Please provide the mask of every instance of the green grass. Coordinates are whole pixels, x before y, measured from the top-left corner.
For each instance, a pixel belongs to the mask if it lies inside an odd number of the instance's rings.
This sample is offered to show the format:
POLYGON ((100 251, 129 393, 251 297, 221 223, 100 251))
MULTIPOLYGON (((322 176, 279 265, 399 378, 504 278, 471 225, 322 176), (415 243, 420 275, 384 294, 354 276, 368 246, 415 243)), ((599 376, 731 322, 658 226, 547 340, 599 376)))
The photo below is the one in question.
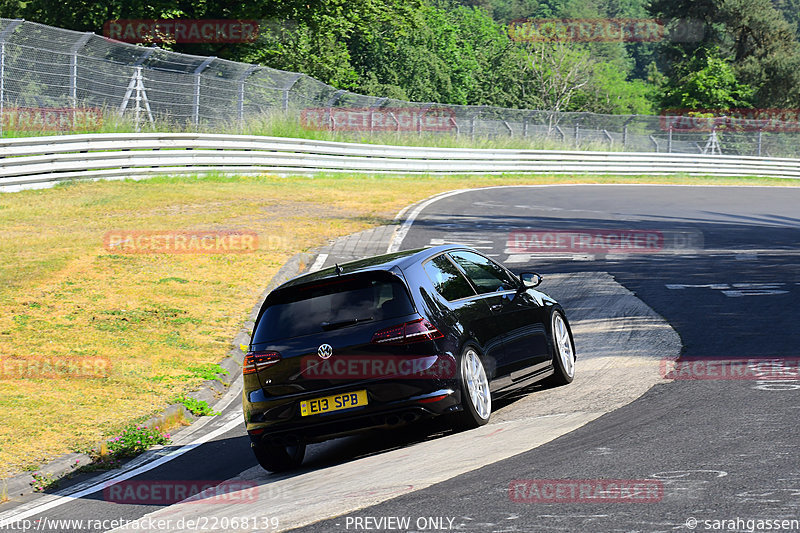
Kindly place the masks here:
POLYGON ((213 410, 206 401, 200 400, 183 395, 176 397, 175 402, 183 405, 193 414, 197 416, 212 416, 217 415, 220 413, 213 410))

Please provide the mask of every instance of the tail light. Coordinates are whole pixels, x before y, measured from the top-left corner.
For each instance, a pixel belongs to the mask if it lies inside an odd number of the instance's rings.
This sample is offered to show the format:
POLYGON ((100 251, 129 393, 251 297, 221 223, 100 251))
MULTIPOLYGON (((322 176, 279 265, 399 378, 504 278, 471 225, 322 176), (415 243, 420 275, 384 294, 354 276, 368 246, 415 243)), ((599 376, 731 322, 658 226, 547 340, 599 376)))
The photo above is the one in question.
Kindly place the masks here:
POLYGON ((263 367, 272 365, 280 361, 281 357, 280 353, 272 351, 259 351, 255 352, 248 352, 245 356, 243 363, 243 374, 248 374, 255 373, 263 369, 263 367))
POLYGON ((426 319, 419 319, 388 328, 377 331, 372 338, 372 343, 381 344, 407 344, 424 341, 432 340, 443 337, 442 333, 437 329, 426 319))

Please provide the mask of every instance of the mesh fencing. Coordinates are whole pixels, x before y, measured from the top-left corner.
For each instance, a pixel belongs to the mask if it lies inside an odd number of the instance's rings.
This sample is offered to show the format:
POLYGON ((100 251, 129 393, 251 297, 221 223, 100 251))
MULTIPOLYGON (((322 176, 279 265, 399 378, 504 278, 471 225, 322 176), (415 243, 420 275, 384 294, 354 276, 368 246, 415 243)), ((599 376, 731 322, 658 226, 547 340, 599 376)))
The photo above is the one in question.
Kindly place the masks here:
POLYGON ((94 34, 71 31, 19 20, 0 19, 0 105, 3 133, 14 128, 20 114, 39 115, 54 110, 74 121, 82 109, 98 109, 102 112, 134 117, 137 131, 163 122, 180 129, 212 131, 216 128, 242 126, 250 117, 280 113, 310 128, 364 134, 393 133, 413 135, 452 135, 471 138, 520 138, 545 141, 564 149, 589 149, 791 157, 800 157, 798 111, 770 110, 757 118, 720 118, 688 119, 684 116, 613 115, 509 109, 484 106, 464 106, 411 102, 361 95, 331 87, 307 75, 219 59, 184 54, 114 41, 94 34))

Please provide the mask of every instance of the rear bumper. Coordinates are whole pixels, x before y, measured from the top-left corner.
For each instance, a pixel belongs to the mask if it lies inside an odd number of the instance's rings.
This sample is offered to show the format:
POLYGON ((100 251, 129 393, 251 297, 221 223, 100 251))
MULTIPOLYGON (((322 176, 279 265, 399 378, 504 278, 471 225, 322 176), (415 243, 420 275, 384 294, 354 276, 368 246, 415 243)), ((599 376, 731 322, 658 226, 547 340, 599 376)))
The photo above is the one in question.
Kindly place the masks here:
POLYGON ((250 417, 246 417, 246 427, 253 443, 269 442, 277 444, 294 444, 298 442, 317 442, 378 428, 390 428, 460 410, 460 394, 456 387, 448 386, 425 391, 400 399, 383 401, 366 386, 371 403, 367 406, 324 414, 305 416, 300 416, 299 401, 281 406, 279 414, 269 409, 259 415, 256 409, 257 405, 252 405, 250 417), (275 419, 270 419, 269 415, 281 414, 285 415, 275 419))

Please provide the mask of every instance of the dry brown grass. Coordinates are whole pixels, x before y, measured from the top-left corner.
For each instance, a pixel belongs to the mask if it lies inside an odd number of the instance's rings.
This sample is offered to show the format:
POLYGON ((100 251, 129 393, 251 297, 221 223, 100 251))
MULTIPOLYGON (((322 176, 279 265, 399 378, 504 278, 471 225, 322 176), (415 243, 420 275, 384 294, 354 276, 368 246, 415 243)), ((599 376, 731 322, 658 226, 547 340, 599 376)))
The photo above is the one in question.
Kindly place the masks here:
POLYGON ((293 254, 326 244, 331 239, 389 222, 400 208, 433 194, 457 188, 525 183, 582 182, 655 182, 785 184, 782 180, 696 179, 683 178, 489 177, 401 177, 329 176, 283 178, 264 176, 260 177, 157 178, 138 182, 83 182, 53 189, 0 195, 0 358, 34 356, 52 360, 83 356, 108 358, 112 365, 108 377, 92 379, 20 379, 10 375, 0 376, 0 478, 30 468, 59 454, 87 448, 130 423, 162 409, 177 394, 196 386, 224 355, 266 283, 293 254), (252 254, 115 255, 103 248, 103 235, 109 230, 251 230, 259 233, 261 247, 252 254))

